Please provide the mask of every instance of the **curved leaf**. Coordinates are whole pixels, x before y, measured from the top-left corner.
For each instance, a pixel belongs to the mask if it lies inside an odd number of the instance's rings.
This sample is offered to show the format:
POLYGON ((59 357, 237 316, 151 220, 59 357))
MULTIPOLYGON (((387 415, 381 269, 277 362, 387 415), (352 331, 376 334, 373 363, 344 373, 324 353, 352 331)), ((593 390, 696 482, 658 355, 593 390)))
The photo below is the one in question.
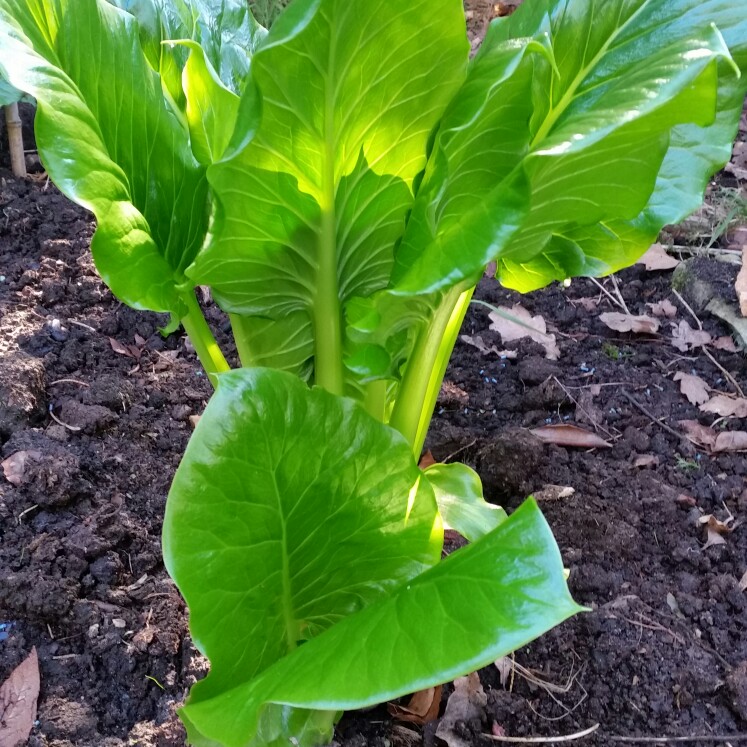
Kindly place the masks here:
POLYGON ((163 546, 165 563, 189 605, 192 635, 196 646, 211 660, 211 674, 193 689, 193 701, 204 700, 253 678, 303 642, 378 599, 438 561, 443 537, 433 492, 414 462, 409 445, 397 432, 375 420, 353 402, 307 386, 292 375, 266 369, 250 369, 224 374, 189 444, 170 491, 165 517, 163 546))
POLYGON ((277 21, 252 61, 252 81, 262 98, 262 121, 256 135, 239 155, 210 169, 209 178, 219 203, 214 226, 215 239, 200 255, 190 273, 194 281, 211 285, 220 304, 230 312, 275 318, 302 311, 314 324, 322 317, 339 316, 339 304, 356 295, 365 296, 388 285, 395 244, 403 232, 415 179, 425 166, 427 140, 452 94, 462 80, 468 55, 461 4, 453 0, 349 2, 345 0, 296 0, 277 21))
POLYGON ((402 586, 392 595, 345 619, 295 651, 251 681, 210 698, 189 703, 181 712, 191 725, 191 734, 203 734, 227 747, 262 744, 257 727, 266 719, 280 719, 283 707, 333 711, 365 707, 445 682, 484 666, 509 653, 581 610, 568 595, 559 553, 549 528, 533 500, 529 500, 498 528, 475 543, 456 552, 435 567, 402 586))
POLYGON ((184 282, 183 270, 191 263, 202 243, 207 226, 207 184, 204 173, 191 156, 187 134, 164 101, 159 78, 147 64, 139 40, 134 18, 102 0, 0 0, 0 70, 13 85, 35 97, 38 105, 35 127, 38 152, 52 180, 66 196, 95 213, 99 225, 91 246, 100 275, 118 297, 133 307, 184 314, 177 285, 184 282))
POLYGON ((507 517, 503 509, 484 500, 481 481, 478 474, 465 464, 452 463, 450 464, 435 464, 425 469, 424 474, 433 488, 437 503, 446 528, 454 529, 471 542, 476 541, 498 527, 507 517))

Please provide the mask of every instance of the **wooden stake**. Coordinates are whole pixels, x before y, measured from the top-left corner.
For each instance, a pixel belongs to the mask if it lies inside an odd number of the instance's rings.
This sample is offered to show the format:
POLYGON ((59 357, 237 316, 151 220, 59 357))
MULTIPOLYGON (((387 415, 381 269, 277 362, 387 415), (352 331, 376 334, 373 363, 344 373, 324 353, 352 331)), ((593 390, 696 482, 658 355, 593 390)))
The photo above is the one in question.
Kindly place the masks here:
POLYGON ((5 106, 5 115, 8 134, 9 146, 11 161, 11 166, 13 175, 20 178, 25 178, 27 174, 25 162, 22 129, 22 123, 19 115, 17 102, 5 106))

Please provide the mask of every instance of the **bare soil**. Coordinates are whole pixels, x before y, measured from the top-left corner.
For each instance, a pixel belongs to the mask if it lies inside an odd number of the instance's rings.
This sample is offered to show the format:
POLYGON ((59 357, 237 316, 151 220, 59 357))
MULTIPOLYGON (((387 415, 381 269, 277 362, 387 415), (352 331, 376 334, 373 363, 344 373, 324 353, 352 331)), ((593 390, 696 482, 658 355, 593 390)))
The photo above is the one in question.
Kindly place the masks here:
MULTIPOLYGON (((683 353, 672 347, 667 323, 657 335, 618 334, 600 323, 599 313, 616 309, 590 280, 518 297, 487 278, 479 287, 479 298, 507 307, 517 303, 544 319, 558 340, 560 359, 549 362, 538 344, 524 340, 505 345, 489 327, 488 309, 473 307, 462 331, 517 355, 511 359, 483 353, 465 342, 458 342, 427 445, 438 459, 461 459, 481 471, 488 498, 512 511, 526 496, 552 486, 573 487, 573 494, 541 504, 558 539, 576 599, 591 609, 514 654, 516 662, 533 673, 530 678, 516 672, 503 684, 495 666, 480 672, 488 706, 459 729, 465 744, 493 744, 479 735, 492 732, 531 737, 573 733, 599 723, 599 731, 578 744, 612 744, 611 736, 690 736, 747 733, 747 594, 738 587, 747 569, 747 531, 740 525, 720 544, 706 548, 700 516, 747 518, 747 462, 743 453, 710 455, 679 435, 681 420, 715 421, 688 402, 673 379, 677 372, 696 374, 717 391, 733 391, 724 371, 747 390, 747 367, 743 354, 712 350, 719 367, 699 351, 683 353), (588 450, 541 444, 527 430, 550 423, 575 423, 607 439, 612 448, 588 450), (586 309, 577 299, 599 299, 586 309)), ((168 486, 191 432, 190 416, 201 413, 211 389, 184 337, 157 332, 166 319, 121 306, 100 281, 90 258, 91 219, 41 178, 20 182, 0 172, 0 457, 28 451, 23 484, 13 485, 0 474, 0 682, 36 646, 43 678, 38 717, 29 745, 36 747, 182 746, 185 737, 174 710, 207 667, 190 642, 185 608, 161 561, 160 530, 168 486)), ((422 727, 393 723, 383 707, 342 719, 337 741, 347 747, 436 744, 435 724, 422 727)), ((648 272, 639 265, 620 274, 621 293, 633 313, 649 313, 647 305, 668 298, 678 309, 674 322, 694 320, 671 291, 671 272, 648 272)), ((471 23, 478 31, 495 4, 475 2, 471 23)), ((715 337, 731 334, 725 324, 703 313, 702 324, 715 337)), ((225 321, 215 308, 208 315, 226 347, 225 321)), ((739 267, 718 264, 727 288, 739 267)), ((740 186, 725 175, 713 190, 740 186)), ((723 427, 747 430, 747 422, 730 419, 723 427)), ((726 248, 731 238, 727 233, 716 244, 726 248)))

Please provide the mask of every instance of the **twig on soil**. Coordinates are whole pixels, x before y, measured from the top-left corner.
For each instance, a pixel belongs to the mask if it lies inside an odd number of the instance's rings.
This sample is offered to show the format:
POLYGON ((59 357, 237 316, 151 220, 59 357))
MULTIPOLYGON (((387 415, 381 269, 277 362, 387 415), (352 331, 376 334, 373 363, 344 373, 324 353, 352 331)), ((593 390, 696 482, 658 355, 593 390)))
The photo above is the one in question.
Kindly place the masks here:
POLYGON ((87 330, 93 333, 97 333, 97 330, 91 326, 84 323, 69 319, 68 323, 78 326, 87 330))
POLYGON ((747 733, 731 735, 709 735, 695 736, 673 737, 637 737, 605 735, 605 739, 612 742, 660 744, 675 743, 697 743, 706 742, 710 743, 719 742, 724 742, 743 741, 747 740, 747 733))
POLYGON ((520 744, 549 744, 571 742, 588 736, 598 730, 600 724, 598 723, 589 728, 569 735, 546 737, 520 737, 498 736, 490 734, 482 734, 483 737, 498 742, 520 744))
POLYGON ((20 526, 21 522, 21 521, 24 516, 29 513, 38 508, 40 506, 37 504, 35 504, 21 512, 17 517, 17 521, 20 526))
POLYGON ((683 435, 664 423, 663 423, 657 418, 643 405, 630 394, 630 393, 623 389, 621 392, 624 397, 641 412, 648 417, 651 421, 659 426, 667 432, 679 439, 683 439, 683 435))
POLYGON ((616 437, 600 423, 596 421, 588 411, 583 407, 580 404, 557 377, 553 376, 552 378, 558 385, 569 399, 573 402, 577 409, 581 411, 587 418, 594 428, 603 432, 612 440, 616 437))
POLYGON ((61 420, 54 414, 53 409, 53 405, 50 404, 48 410, 50 416, 56 423, 73 432, 79 432, 83 428, 70 425, 66 423, 61 420))
MULTIPOLYGON (((705 346, 702 347, 703 352, 722 373, 730 384, 732 385, 740 397, 744 398, 744 393, 737 381, 733 377, 715 358, 705 346)), ((671 289, 676 297, 690 314, 698 326, 699 330, 703 330, 703 326, 701 321, 690 306, 676 289, 671 289)))
POLYGON ((445 457, 443 461, 444 464, 448 463, 452 459, 459 454, 475 445, 477 442, 476 438, 469 443, 461 447, 454 452, 445 457))
POLYGON ((84 382, 80 381, 76 379, 67 378, 63 378, 50 382, 49 386, 66 383, 74 384, 82 386, 87 388, 91 386, 84 382))
POLYGON ((602 283, 592 276, 591 280, 600 290, 603 293, 607 296, 614 306, 622 309, 626 314, 630 315, 629 310, 619 293, 619 288, 618 291, 618 298, 616 298, 606 289, 602 283))

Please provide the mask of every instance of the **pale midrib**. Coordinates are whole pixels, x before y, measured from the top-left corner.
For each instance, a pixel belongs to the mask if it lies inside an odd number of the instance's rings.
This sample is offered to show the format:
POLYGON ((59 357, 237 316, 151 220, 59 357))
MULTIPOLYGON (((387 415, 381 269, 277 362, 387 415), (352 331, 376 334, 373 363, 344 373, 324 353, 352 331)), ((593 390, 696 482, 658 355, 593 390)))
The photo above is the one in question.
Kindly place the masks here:
POLYGON ((623 31, 627 28, 648 5, 647 0, 627 19, 624 24, 614 31, 599 51, 586 66, 580 70, 556 106, 552 107, 545 120, 530 144, 530 150, 534 150, 539 143, 546 137, 576 96, 578 89, 589 74, 607 53, 623 31))

